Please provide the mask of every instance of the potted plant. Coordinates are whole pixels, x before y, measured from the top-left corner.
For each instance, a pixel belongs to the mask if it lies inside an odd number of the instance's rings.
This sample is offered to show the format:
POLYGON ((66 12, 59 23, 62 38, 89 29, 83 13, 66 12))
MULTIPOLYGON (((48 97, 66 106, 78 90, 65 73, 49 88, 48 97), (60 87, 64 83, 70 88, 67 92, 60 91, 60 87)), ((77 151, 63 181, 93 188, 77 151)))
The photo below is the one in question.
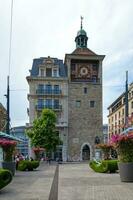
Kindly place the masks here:
POLYGON ((15 167, 16 169, 15 165, 15 161, 13 159, 13 155, 15 148, 15 147, 17 143, 16 141, 4 139, 0 139, 0 145, 3 151, 3 158, 2 167, 5 169, 7 169, 11 171, 14 176, 15 172, 15 167))
POLYGON ((102 144, 97 144, 96 147, 101 149, 103 153, 103 159, 105 160, 109 160, 110 158, 111 150, 113 146, 111 145, 113 144, 108 144, 100 143, 102 144))
POLYGON ((35 147, 32 149, 35 155, 35 159, 39 161, 40 161, 40 153, 44 151, 44 148, 39 147, 35 147))
POLYGON ((126 182, 133 182, 133 132, 131 133, 126 134, 128 135, 123 134, 119 134, 113 135, 112 136, 110 140, 111 144, 113 144, 116 149, 117 150, 119 163, 118 162, 120 176, 121 180, 121 181, 126 182))

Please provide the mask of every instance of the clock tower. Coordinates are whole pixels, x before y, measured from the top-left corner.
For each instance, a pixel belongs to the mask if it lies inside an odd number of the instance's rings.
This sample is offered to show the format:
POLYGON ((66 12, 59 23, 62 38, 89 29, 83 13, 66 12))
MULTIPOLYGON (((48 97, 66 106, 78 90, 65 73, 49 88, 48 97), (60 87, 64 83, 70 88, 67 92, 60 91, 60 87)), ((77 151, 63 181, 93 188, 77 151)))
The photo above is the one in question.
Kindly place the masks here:
POLYGON ((83 18, 81 18, 81 26, 79 30, 75 39, 76 45, 76 49, 70 54, 65 54, 65 64, 67 68, 68 74, 68 134, 67 138, 68 144, 67 143, 68 155, 68 161, 78 161, 87 160, 91 159, 94 155, 94 151, 95 139, 97 137, 101 138, 102 134, 102 62, 105 56, 103 55, 99 55, 90 50, 87 46, 87 41, 88 39, 86 31, 83 28, 82 22, 83 18))

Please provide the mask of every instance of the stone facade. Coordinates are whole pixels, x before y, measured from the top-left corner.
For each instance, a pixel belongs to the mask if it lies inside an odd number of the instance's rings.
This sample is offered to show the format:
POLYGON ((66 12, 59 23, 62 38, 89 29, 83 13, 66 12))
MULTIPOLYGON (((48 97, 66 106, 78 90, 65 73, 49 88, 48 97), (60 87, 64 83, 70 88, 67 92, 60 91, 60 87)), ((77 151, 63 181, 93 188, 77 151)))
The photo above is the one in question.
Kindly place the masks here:
POLYGON ((73 55, 73 53, 71 54, 67 54, 66 57, 66 64, 68 67, 69 86, 68 95, 68 122, 69 126, 68 133, 68 159, 71 161, 78 161, 87 160, 84 157, 83 149, 86 145, 90 148, 88 148, 89 152, 88 153, 90 154, 88 158, 90 159, 94 156, 94 152, 95 138, 97 136, 102 137, 102 61, 104 57, 105 56, 91 55, 77 54, 73 55), (87 81, 85 76, 83 76, 81 82, 80 80, 76 81, 71 79, 71 67, 73 58, 75 61, 75 66, 77 62, 78 64, 79 62, 82 67, 82 63, 85 67, 85 62, 92 63, 93 60, 98 61, 98 77, 97 81, 88 80, 87 81), (91 108, 90 102, 94 103, 91 108), (80 106, 75 104, 79 102, 80 106))

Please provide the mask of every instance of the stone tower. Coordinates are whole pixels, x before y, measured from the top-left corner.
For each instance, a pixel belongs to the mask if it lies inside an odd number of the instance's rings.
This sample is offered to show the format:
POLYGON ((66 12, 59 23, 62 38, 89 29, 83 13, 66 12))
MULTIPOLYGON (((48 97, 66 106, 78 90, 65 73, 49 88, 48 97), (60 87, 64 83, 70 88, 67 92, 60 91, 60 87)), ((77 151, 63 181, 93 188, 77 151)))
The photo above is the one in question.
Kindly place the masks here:
POLYGON ((91 159, 94 155, 94 150, 95 140, 96 136, 100 137, 102 134, 102 62, 105 56, 103 55, 98 55, 89 49, 87 47, 87 41, 88 39, 87 34, 82 25, 82 18, 81 21, 81 26, 79 30, 75 39, 76 45, 76 49, 70 54, 65 54, 65 64, 68 70, 68 161, 78 161, 87 160, 91 159))

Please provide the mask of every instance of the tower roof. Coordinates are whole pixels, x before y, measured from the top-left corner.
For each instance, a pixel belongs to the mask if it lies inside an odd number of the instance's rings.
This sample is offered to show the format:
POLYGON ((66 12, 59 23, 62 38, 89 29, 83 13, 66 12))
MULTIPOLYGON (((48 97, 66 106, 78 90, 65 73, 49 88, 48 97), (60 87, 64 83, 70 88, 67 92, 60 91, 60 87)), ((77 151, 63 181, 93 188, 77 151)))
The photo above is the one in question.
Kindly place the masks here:
POLYGON ((83 29, 83 25, 82 22, 83 18, 81 15, 81 25, 80 29, 77 33, 77 35, 75 39, 76 44, 76 48, 87 48, 87 41, 88 39, 86 31, 83 29))

